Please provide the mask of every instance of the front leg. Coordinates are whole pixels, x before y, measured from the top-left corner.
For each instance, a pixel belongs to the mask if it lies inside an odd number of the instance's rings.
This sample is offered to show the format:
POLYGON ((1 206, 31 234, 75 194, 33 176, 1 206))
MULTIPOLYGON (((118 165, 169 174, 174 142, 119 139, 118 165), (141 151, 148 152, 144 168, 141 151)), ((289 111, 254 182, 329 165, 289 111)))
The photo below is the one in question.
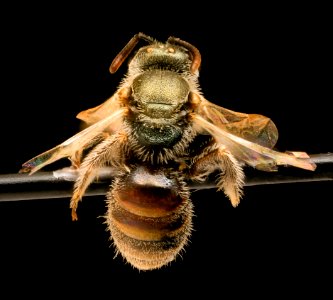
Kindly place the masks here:
POLYGON ((232 154, 223 147, 213 143, 213 145, 205 148, 203 152, 194 158, 190 168, 190 179, 195 180, 202 181, 206 179, 208 175, 219 169, 220 171, 220 175, 217 183, 218 191, 223 190, 230 200, 232 205, 236 207, 239 203, 242 196, 242 190, 244 183, 244 175, 242 167, 232 154))
POLYGON ((96 146, 84 159, 78 170, 78 177, 74 185, 74 190, 73 195, 70 202, 70 207, 72 210, 72 220, 77 220, 78 218, 76 212, 79 202, 82 198, 86 190, 90 184, 96 177, 100 168, 107 164, 111 166, 117 167, 120 169, 124 169, 128 168, 124 165, 123 152, 124 154, 124 147, 127 138, 126 134, 122 133, 118 133, 109 137, 96 146))

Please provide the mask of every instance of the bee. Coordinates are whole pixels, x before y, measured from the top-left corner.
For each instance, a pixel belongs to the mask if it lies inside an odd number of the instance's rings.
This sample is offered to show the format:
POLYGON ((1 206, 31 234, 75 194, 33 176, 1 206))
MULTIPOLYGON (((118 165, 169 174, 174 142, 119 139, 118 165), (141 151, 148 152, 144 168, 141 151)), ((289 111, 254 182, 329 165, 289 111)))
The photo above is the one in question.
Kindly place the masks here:
POLYGON ((278 130, 271 119, 262 115, 236 112, 214 104, 206 99, 201 91, 198 78, 201 61, 201 54, 195 46, 179 38, 170 36, 164 44, 143 33, 139 33, 134 35, 114 59, 110 66, 110 72, 114 74, 128 57, 133 54, 129 60, 127 72, 114 94, 100 105, 80 112, 76 117, 85 123, 85 128, 64 142, 24 163, 20 172, 32 174, 49 164, 66 157, 70 159, 72 169, 76 170, 77 175, 70 204, 72 220, 78 220, 77 208, 90 184, 95 180, 101 167, 111 166, 116 172, 106 196, 107 208, 105 223, 116 252, 121 254, 124 260, 139 270, 154 270, 170 264, 184 249, 190 238, 193 225, 192 221, 194 208, 190 198, 189 182, 203 182, 213 173, 217 172, 216 188, 223 192, 235 208, 242 197, 245 178, 243 167, 248 166, 264 171, 276 171, 278 165, 288 165, 313 171, 317 166, 309 159, 273 150, 278 138, 278 130), (147 43, 132 53, 140 41, 147 43))

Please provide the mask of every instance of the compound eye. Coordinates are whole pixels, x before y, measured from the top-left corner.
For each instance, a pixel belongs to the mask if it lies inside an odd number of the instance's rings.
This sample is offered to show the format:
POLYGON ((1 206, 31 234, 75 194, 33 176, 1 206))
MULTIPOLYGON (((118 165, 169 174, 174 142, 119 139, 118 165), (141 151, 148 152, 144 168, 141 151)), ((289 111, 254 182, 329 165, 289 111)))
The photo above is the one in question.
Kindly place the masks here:
POLYGON ((171 47, 170 47, 166 50, 170 53, 174 53, 175 51, 175 49, 171 47))

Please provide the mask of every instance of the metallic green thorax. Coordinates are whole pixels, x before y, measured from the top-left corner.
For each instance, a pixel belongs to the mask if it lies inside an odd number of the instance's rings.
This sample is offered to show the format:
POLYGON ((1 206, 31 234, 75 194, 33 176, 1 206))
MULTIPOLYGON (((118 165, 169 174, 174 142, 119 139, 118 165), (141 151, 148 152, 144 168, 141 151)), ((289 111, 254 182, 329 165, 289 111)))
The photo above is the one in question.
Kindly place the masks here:
POLYGON ((152 118, 169 118, 173 116, 174 112, 187 102, 189 91, 189 86, 186 80, 184 79, 178 74, 174 72, 166 70, 152 70, 143 73, 134 79, 132 89, 133 87, 133 92, 134 102, 139 101, 139 104, 143 110, 143 113, 152 118))
POLYGON ((167 70, 151 70, 143 73, 134 79, 132 88, 133 90, 133 105, 137 106, 141 113, 147 117, 144 123, 139 122, 135 125, 139 127, 137 131, 139 142, 144 145, 151 146, 170 147, 180 139, 182 134, 182 129, 175 124, 180 121, 182 117, 183 106, 187 102, 190 88, 186 80, 177 73, 167 70), (169 119, 166 125, 166 119, 169 119))

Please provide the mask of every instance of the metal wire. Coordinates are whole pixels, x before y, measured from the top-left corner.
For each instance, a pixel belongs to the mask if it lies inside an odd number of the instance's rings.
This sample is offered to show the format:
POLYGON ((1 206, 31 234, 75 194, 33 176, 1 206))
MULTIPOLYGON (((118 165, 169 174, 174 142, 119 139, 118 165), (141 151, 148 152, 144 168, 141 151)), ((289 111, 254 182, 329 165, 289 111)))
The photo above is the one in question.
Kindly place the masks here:
MULTIPOLYGON (((12 174, 0 175, 0 202, 12 201, 63 198, 71 197, 73 185, 77 174, 69 168, 65 168, 52 172, 48 172, 40 171, 30 176, 26 174, 12 174)), ((245 186, 251 186, 271 184, 277 184, 324 181, 333 181, 333 172, 332 168, 333 160, 333 153, 318 154, 310 155, 311 160, 317 164, 317 168, 314 172, 295 168, 279 168, 279 172, 262 172, 251 169, 245 169, 246 178, 245 182, 245 186)), ((105 168, 100 171, 97 182, 92 183, 85 194, 85 196, 93 196, 105 194, 114 174, 113 168, 105 168)), ((202 184, 194 183, 189 183, 189 188, 195 190, 215 188, 216 186, 213 178, 209 178, 208 181, 202 184)))

